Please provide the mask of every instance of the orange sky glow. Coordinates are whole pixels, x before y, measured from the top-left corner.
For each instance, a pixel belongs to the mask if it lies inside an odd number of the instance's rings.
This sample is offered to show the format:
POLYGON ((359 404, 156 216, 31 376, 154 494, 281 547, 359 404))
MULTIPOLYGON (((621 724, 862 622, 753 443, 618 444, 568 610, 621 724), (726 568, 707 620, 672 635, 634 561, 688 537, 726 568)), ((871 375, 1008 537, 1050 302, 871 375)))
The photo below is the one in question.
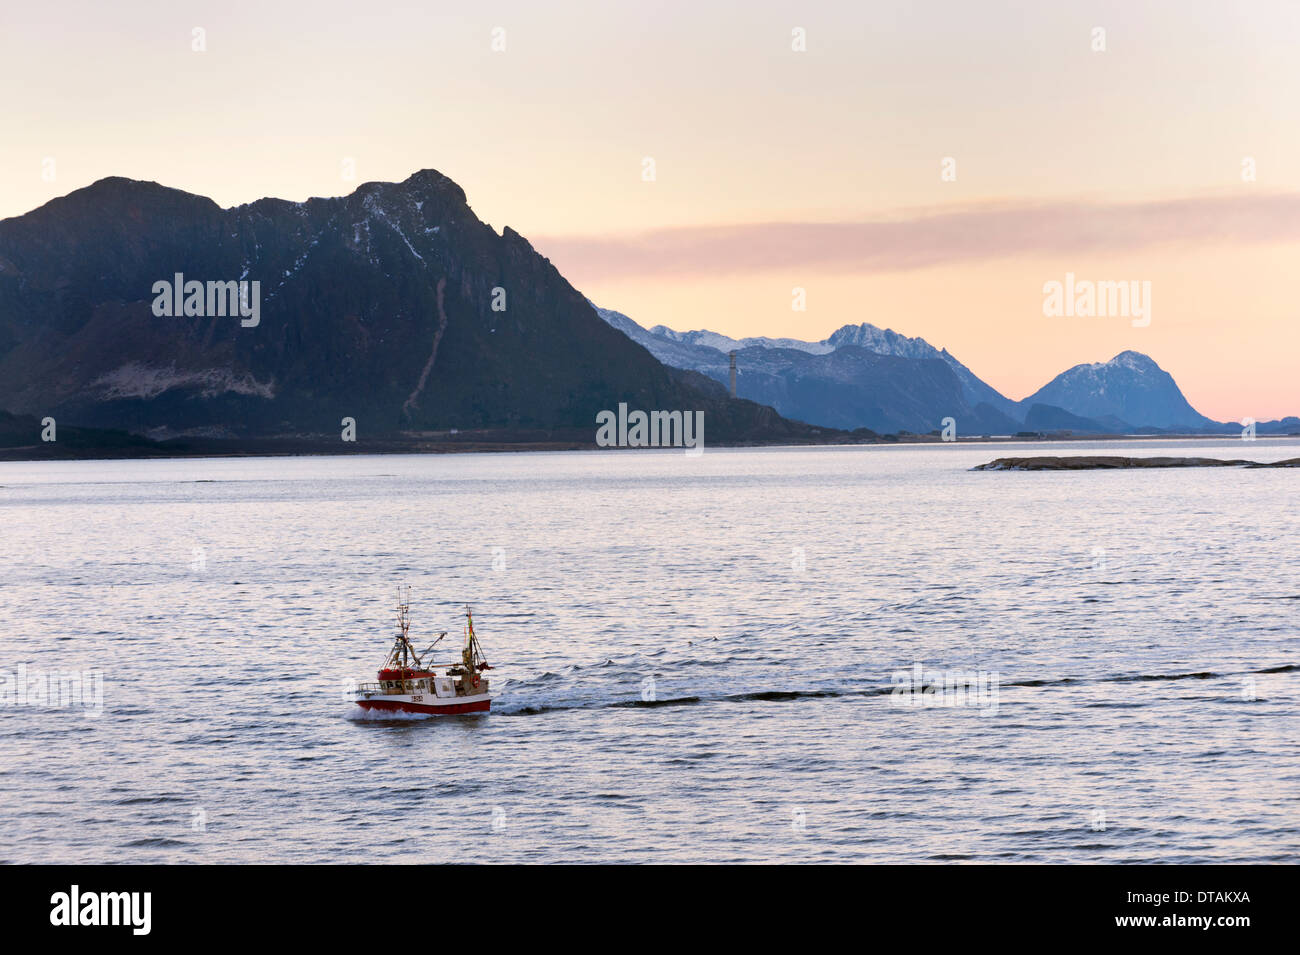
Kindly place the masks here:
POLYGON ((1195 408, 1220 421, 1300 414, 1300 123, 1300 5, 1288 0, 1034 3, 1029 0, 880 0, 876 2, 667 2, 651 5, 501 2, 481 10, 385 0, 285 4, 143 0, 125 9, 89 0, 57 0, 10 13, 0 39, 4 134, 0 147, 0 217, 13 216, 111 174, 156 181, 234 205, 266 196, 344 195, 366 180, 398 180, 433 167, 460 183, 483 220, 520 231, 589 297, 648 326, 821 339, 845 323, 872 322, 943 346, 1009 398, 1023 398, 1069 366, 1137 349, 1171 372, 1195 408), (1042 285, 1071 272, 1082 279, 1151 282, 1152 321, 1045 316, 1042 285), (807 311, 791 309, 793 288, 806 289, 807 311))

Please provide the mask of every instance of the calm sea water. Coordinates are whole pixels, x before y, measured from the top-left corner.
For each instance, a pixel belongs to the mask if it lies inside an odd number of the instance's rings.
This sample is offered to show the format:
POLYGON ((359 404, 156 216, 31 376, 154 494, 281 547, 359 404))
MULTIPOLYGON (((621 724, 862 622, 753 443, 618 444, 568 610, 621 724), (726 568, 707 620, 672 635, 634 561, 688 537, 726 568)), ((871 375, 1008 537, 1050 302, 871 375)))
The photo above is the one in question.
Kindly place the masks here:
MULTIPOLYGON (((1300 577, 1296 470, 972 473, 967 468, 1005 453, 1096 453, 1094 443, 1051 447, 945 446, 586 453, 0 464, 0 672, 97 671, 103 678, 102 714, 16 696, 0 708, 0 860, 11 862, 871 861, 1262 862, 1300 859, 1300 577), (351 680, 371 680, 391 641, 395 583, 411 584, 414 641, 460 629, 459 608, 471 602, 498 699, 490 716, 365 720, 343 696, 351 680), (890 690, 919 664, 926 680, 966 671, 983 691, 946 706, 911 706, 890 690)), ((1273 459, 1300 455, 1300 441, 1122 443, 1117 453, 1181 453, 1273 459)))

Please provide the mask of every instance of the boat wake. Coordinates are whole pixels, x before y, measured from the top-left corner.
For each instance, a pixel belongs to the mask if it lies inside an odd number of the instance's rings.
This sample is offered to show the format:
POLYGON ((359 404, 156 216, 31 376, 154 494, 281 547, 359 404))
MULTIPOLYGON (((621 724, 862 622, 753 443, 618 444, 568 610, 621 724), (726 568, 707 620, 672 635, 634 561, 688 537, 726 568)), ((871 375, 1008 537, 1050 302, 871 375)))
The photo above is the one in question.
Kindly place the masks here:
MULTIPOLYGON (((547 673, 541 677, 508 685, 494 712, 509 716, 528 716, 571 710, 628 708, 632 709, 689 706, 708 703, 795 702, 818 699, 870 698, 892 695, 899 687, 894 683, 881 683, 858 687, 827 687, 798 690, 758 690, 743 692, 651 698, 611 699, 607 698, 565 699, 551 695, 549 699, 529 700, 529 690, 537 690, 552 691, 555 674, 547 673)), ((1229 679, 1300 671, 1300 664, 1285 664, 1261 669, 1217 672, 1206 671, 1154 674, 1116 674, 1098 677, 1062 677, 1039 679, 1015 679, 998 681, 1000 689, 1023 688, 1028 689, 1133 683, 1140 682, 1229 679)))
POLYGON ((353 704, 345 714, 346 719, 357 722, 395 722, 420 721, 434 718, 436 714, 428 713, 416 713, 393 710, 367 710, 353 704))

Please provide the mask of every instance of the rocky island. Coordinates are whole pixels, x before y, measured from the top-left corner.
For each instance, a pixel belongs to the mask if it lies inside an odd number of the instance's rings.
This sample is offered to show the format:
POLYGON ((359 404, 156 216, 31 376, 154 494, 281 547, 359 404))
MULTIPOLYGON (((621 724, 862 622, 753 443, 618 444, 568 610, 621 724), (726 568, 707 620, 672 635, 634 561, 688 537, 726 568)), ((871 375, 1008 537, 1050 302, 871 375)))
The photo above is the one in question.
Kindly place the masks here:
POLYGON ((1300 467, 1300 457, 1274 462, 1258 462, 1241 459, 1223 459, 1199 457, 1171 457, 1165 456, 1137 457, 1080 455, 1070 456, 1005 457, 971 468, 976 471, 990 471, 1013 470, 1020 471, 1122 469, 1201 467, 1281 468, 1288 467, 1300 467))

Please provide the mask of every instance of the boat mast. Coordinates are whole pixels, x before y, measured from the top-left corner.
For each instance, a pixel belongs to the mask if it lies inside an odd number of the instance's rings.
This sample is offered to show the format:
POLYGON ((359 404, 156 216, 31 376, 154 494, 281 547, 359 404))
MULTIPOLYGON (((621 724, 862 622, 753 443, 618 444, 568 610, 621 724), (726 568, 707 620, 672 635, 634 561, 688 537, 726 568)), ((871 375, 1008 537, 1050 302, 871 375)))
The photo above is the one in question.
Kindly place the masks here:
POLYGON ((393 653, 393 661, 397 664, 400 651, 400 666, 404 669, 408 667, 409 659, 414 658, 416 666, 420 666, 419 659, 410 646, 408 637, 409 627, 409 585, 399 585, 397 589, 398 600, 397 607, 397 614, 399 631, 393 653))
POLYGON ((474 632, 471 608, 466 604, 466 641, 463 653, 463 664, 468 671, 474 672, 480 669, 478 663, 486 663, 481 647, 474 632))

